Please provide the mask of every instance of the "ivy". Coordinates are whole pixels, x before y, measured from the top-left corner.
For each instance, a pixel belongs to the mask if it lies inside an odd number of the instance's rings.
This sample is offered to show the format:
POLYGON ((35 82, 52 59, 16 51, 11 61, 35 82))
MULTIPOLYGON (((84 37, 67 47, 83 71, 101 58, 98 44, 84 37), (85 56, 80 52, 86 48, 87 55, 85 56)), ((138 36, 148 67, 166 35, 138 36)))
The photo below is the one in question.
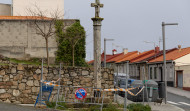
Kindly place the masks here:
POLYGON ((74 62, 75 66, 87 66, 87 64, 85 60, 86 54, 85 48, 86 42, 86 33, 84 29, 84 27, 82 27, 79 21, 77 21, 69 27, 64 31, 63 32, 64 26, 63 21, 59 20, 60 21, 56 21, 55 25, 57 40, 58 45, 58 49, 56 55, 56 62, 62 62, 65 64, 63 65, 72 66, 73 64, 73 53, 72 55, 73 48, 72 48, 74 43, 75 44, 74 51, 74 62))

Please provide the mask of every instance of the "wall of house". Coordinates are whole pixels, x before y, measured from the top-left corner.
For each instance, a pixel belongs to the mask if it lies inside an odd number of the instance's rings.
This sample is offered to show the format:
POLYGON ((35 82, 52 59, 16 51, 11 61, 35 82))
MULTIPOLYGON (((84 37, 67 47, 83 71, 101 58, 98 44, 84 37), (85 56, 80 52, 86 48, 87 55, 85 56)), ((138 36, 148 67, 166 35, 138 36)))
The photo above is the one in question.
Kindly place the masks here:
POLYGON ((52 13, 53 13, 58 10, 61 16, 62 15, 63 17, 64 13, 64 0, 13 0, 13 16, 29 16, 29 12, 28 14, 27 9, 29 9, 35 12, 37 8, 36 9, 35 4, 38 8, 39 7, 40 10, 44 12, 46 16, 51 17, 52 17, 52 13))
MULTIPOLYGON (((1 24, 0 31, 0 54, 4 56, 12 58, 27 59, 31 57, 37 57, 41 58, 42 57, 46 57, 46 50, 45 39, 40 35, 38 35, 33 23, 29 20, 0 20, 0 26, 1 24)), ((57 49, 56 35, 55 37, 55 35, 49 38, 49 53, 51 58, 53 58, 55 57, 55 53, 57 49)), ((66 20, 64 21, 65 27, 67 27, 74 23, 77 20, 66 20)))
POLYGON ((1 4, 0 2, 0 15, 3 16, 10 16, 11 14, 11 5, 7 4, 1 4))
MULTIPOLYGON (((34 104, 40 89, 40 88, 41 66, 23 65, 0 65, 0 101, 7 102, 11 103, 34 104)), ((89 87, 93 87, 94 85, 94 77, 93 68, 81 67, 63 67, 60 72, 61 76, 61 83, 65 86, 78 86, 85 87, 83 86, 89 87)), ((107 89, 114 88, 114 82, 113 69, 109 69, 105 68, 102 71, 101 84, 103 89, 107 89)), ((49 74, 48 72, 48 68, 44 66, 43 72, 44 72, 43 76, 43 80, 54 81, 58 80, 59 76, 58 71, 59 71, 59 67, 50 67, 49 70, 49 74)), ((53 91, 51 96, 50 101, 55 99, 55 95, 57 94, 57 87, 55 87, 53 91)), ((111 98, 113 101, 113 92, 106 92, 105 94, 105 98, 111 98)))
MULTIPOLYGON (((151 63, 153 64, 149 64, 148 69, 149 71, 148 76, 149 74, 149 79, 157 81, 161 81, 162 79, 164 82, 164 74, 162 78, 161 77, 161 69, 160 69, 161 67, 163 72, 163 64, 161 63, 153 63, 155 64, 151 63)), ((169 86, 174 86, 175 80, 174 81, 175 77, 174 68, 174 64, 172 63, 168 63, 167 62, 166 67, 167 81, 169 86)))
MULTIPOLYGON (((183 89, 185 90, 189 90, 190 92, 190 65, 182 65, 184 66, 181 65, 179 66, 175 66, 175 74, 177 77, 176 72, 178 71, 182 71, 183 73, 183 89)), ((175 76, 175 81, 176 79, 175 84, 175 88, 177 86, 176 83, 177 81, 175 76)))
POLYGON ((175 60, 174 59, 175 63, 175 66, 179 66, 190 65, 190 54, 188 54, 186 55, 175 60))

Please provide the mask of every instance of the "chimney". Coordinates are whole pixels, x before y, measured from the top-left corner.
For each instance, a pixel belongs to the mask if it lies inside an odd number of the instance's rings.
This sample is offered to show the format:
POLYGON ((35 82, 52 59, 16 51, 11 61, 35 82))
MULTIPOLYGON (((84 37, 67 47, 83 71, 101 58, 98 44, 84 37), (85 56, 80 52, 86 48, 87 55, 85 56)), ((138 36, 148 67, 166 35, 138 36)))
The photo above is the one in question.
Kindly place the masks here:
POLYGON ((113 55, 117 54, 117 50, 115 49, 113 49, 112 52, 113 55))
POLYGON ((179 53, 181 50, 181 45, 178 45, 179 53))
POLYGON ((155 53, 159 53, 160 49, 157 45, 155 48, 155 53))
POLYGON ((123 51, 124 55, 128 53, 128 49, 126 48, 124 48, 123 51))

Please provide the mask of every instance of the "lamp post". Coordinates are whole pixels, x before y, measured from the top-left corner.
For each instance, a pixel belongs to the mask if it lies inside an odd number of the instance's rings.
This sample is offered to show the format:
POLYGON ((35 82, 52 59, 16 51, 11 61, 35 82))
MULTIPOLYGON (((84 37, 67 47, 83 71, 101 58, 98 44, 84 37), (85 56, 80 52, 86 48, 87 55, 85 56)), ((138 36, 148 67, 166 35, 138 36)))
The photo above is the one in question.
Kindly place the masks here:
POLYGON ((113 41, 115 39, 108 39, 104 38, 104 68, 106 68, 106 41, 113 41))
POLYGON ((166 57, 165 44, 165 26, 172 25, 178 25, 178 23, 168 23, 162 22, 162 29, 163 43, 163 58, 164 66, 163 70, 165 85, 165 105, 167 102, 167 81, 166 68, 166 57))

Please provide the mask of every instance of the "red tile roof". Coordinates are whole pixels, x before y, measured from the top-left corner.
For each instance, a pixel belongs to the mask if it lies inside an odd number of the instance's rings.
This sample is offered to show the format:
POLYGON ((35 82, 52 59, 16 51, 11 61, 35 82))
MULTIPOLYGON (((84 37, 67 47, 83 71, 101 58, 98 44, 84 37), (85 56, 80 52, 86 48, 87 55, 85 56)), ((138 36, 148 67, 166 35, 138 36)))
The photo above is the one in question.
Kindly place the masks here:
POLYGON ((133 54, 135 56, 136 55, 138 54, 138 51, 133 51, 135 52, 128 52, 128 53, 124 55, 124 53, 122 53, 116 57, 113 58, 108 60, 107 62, 109 63, 110 62, 123 62, 120 60, 124 59, 126 61, 134 56, 132 56, 133 54))
POLYGON ((0 16, 0 20, 37 20, 35 19, 40 20, 50 20, 52 19, 47 17, 33 16, 0 16))
POLYGON ((155 55, 155 50, 148 50, 150 51, 146 51, 142 53, 141 53, 136 57, 130 60, 131 63, 135 62, 139 62, 145 59, 154 55, 155 55))
MULTIPOLYGON (((181 49, 176 49, 170 52, 166 53, 166 58, 167 62, 169 60, 175 60, 179 58, 188 54, 190 54, 190 47, 186 48, 184 48, 180 50, 181 49)), ((158 62, 163 61, 163 56, 164 55, 160 56, 157 58, 150 61, 148 62, 158 62)))
MULTIPOLYGON (((109 60, 122 54, 123 53, 119 53, 119 54, 110 55, 106 55, 106 62, 109 60)), ((102 53, 101 56, 101 62, 105 61, 104 60, 104 53, 102 53)), ((91 64, 95 61, 93 60, 92 60, 87 63, 90 64, 91 64)))
POLYGON ((139 56, 138 51, 133 51, 135 52, 132 52, 129 54, 124 55, 123 58, 115 62, 118 63, 126 61, 129 61, 134 58, 138 56, 138 54, 139 56))

